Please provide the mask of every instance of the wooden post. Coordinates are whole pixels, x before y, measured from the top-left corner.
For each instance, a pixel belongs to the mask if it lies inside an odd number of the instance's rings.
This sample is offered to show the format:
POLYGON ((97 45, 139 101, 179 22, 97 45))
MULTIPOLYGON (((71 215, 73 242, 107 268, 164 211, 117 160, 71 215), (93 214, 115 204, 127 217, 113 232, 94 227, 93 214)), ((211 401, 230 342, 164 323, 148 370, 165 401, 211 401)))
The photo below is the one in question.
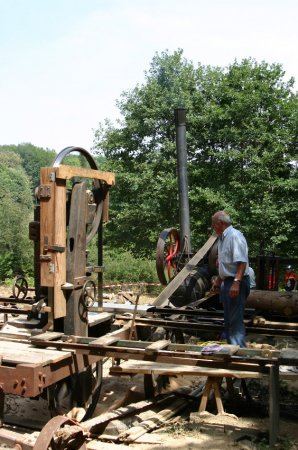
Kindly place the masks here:
POLYGON ((67 297, 67 314, 64 320, 64 332, 67 334, 83 336, 88 336, 88 323, 87 310, 81 302, 81 297, 83 290, 83 286, 86 280, 86 218, 87 214, 86 193, 86 181, 75 184, 72 190, 72 198, 71 203, 67 242, 67 253, 66 276, 66 280, 69 284, 73 285, 73 289, 68 292, 67 297))
POLYGON ((276 444, 279 433, 279 418, 280 414, 279 397, 279 366, 276 364, 270 366, 269 379, 269 445, 272 446, 276 444))
POLYGON ((60 287, 66 282, 66 182, 64 179, 56 179, 56 168, 48 167, 41 168, 40 177, 41 184, 40 189, 40 270, 41 286, 53 288, 52 304, 49 304, 52 308, 54 319, 66 316, 66 302, 64 294, 60 287))

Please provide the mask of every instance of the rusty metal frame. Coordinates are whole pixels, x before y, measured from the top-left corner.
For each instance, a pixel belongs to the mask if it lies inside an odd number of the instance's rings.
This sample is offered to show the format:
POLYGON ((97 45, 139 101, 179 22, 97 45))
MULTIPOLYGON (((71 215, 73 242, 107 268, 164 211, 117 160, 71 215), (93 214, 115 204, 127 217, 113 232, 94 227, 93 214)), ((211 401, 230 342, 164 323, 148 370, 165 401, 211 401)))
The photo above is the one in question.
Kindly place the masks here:
POLYGON ((13 394, 25 397, 35 397, 39 395, 49 386, 69 376, 82 371, 87 367, 102 360, 102 357, 78 353, 73 353, 70 357, 61 361, 43 366, 39 364, 18 364, 14 367, 11 367, 3 365, 0 366, 0 386, 5 393, 13 394))

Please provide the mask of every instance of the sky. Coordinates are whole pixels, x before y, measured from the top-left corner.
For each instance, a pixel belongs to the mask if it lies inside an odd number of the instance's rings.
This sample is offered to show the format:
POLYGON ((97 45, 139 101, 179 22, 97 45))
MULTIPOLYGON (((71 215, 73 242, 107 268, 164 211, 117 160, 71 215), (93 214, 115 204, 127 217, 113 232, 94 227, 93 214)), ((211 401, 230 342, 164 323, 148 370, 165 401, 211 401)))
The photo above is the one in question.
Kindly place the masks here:
POLYGON ((115 121, 120 116, 115 102, 121 98, 121 93, 143 84, 154 55, 167 50, 171 53, 183 48, 183 56, 196 66, 200 64, 225 67, 234 62, 250 57, 259 62, 281 63, 286 73, 285 80, 293 76, 298 83, 298 60, 297 56, 298 32, 298 0, 292 0, 0 0, 0 145, 15 145, 29 142, 36 146, 59 151, 68 146, 76 146, 91 150, 94 143, 94 132, 105 118, 115 121))

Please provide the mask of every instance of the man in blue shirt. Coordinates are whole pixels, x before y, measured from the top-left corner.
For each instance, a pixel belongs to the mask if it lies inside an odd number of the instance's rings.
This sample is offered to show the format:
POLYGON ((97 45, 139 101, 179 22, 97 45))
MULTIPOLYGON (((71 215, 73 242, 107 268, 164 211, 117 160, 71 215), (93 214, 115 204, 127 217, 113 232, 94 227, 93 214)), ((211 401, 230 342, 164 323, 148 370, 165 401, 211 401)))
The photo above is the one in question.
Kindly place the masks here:
POLYGON ((242 233, 231 225, 231 220, 229 215, 224 211, 217 211, 212 218, 212 226, 214 230, 219 237, 218 242, 218 276, 214 279, 211 290, 214 292, 219 291, 221 300, 224 308, 224 319, 226 336, 228 343, 241 346, 246 348, 244 317, 245 303, 250 291, 249 269, 248 258, 248 249, 246 240, 242 233))

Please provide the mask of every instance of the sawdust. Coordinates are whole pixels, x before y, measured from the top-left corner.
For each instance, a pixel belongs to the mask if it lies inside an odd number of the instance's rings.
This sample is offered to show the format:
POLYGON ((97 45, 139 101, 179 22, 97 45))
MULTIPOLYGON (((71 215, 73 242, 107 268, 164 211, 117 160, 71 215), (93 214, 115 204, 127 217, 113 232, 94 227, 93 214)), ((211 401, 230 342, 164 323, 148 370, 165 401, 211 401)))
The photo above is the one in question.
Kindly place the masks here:
MULTIPOLYGON (((268 410, 264 404, 262 409, 258 403, 255 408, 245 406, 245 402, 241 398, 236 416, 232 414, 217 415, 215 410, 199 415, 197 410, 181 417, 176 417, 172 423, 149 434, 145 434, 134 443, 127 447, 141 450, 196 449, 216 450, 231 449, 254 450, 267 448, 269 424, 268 410)), ((109 375, 110 359, 104 364, 104 376, 101 397, 96 410, 95 415, 118 408, 144 399, 143 382, 143 376, 139 375, 132 377, 113 377, 109 375)), ((296 420, 292 418, 285 418, 281 413, 280 426, 281 441, 275 448, 281 450, 298 450, 298 432, 296 420)), ((283 382, 283 403, 285 399, 285 393, 288 392, 288 400, 298 401, 298 380, 293 380, 288 383, 283 382)), ((194 386, 200 383, 204 383, 205 379, 198 377, 179 377, 174 380, 172 388, 188 385, 194 386)), ((265 380, 261 386, 257 379, 251 387, 253 396, 258 400, 258 395, 264 397, 264 393, 269 392, 265 380)), ((117 444, 110 444, 111 450, 117 450, 117 444)))

